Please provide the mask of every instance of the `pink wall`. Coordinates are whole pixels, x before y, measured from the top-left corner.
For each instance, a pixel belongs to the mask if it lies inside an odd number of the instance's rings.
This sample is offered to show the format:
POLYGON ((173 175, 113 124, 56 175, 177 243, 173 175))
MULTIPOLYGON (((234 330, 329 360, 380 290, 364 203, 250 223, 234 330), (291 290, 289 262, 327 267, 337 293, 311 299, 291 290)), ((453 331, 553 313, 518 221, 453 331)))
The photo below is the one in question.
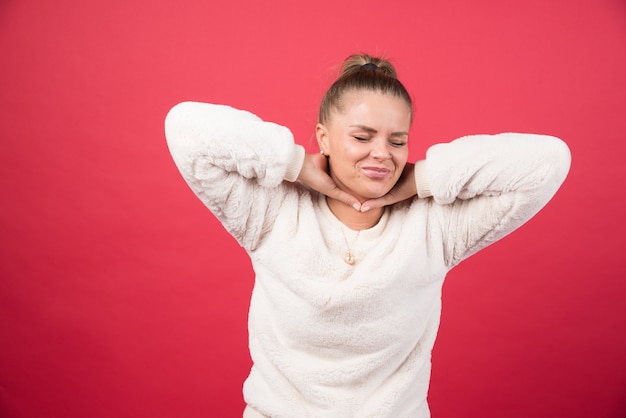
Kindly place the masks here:
POLYGON ((169 157, 163 134, 163 119, 170 106, 185 99, 232 104, 292 128, 300 144, 310 147, 318 100, 334 75, 333 66, 353 51, 384 53, 394 61, 404 82, 415 97, 416 119, 412 132, 412 159, 421 157, 428 145, 466 134, 517 130, 562 136, 573 150, 573 167, 567 182, 550 205, 517 233, 462 264, 444 285, 443 322, 436 347, 430 399, 434 417, 623 417, 626 412, 626 365, 624 236, 626 113, 626 6, 619 0, 502 2, 454 0, 430 1, 206 1, 110 0, 106 2, 9 0, 0 2, 0 191, 0 417, 237 417, 242 411, 241 385, 250 365, 246 339, 247 306, 253 278, 246 256, 188 190, 169 157))

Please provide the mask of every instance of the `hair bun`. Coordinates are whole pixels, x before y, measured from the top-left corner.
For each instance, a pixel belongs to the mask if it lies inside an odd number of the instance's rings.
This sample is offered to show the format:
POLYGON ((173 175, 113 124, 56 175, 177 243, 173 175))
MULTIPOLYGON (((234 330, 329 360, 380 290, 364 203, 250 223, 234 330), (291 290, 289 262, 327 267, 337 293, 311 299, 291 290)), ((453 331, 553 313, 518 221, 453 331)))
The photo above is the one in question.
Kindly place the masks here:
POLYGON ((395 69, 391 63, 385 59, 375 57, 365 54, 355 54, 350 56, 343 62, 339 76, 327 91, 322 100, 318 117, 318 122, 327 123, 333 110, 337 109, 341 110, 344 105, 343 98, 346 93, 353 91, 371 91, 383 94, 388 94, 403 99, 412 114, 412 100, 406 89, 398 79, 395 69))
POLYGON ((363 64, 360 68, 360 70, 370 70, 375 71, 379 69, 378 65, 370 62, 369 63, 363 64))
POLYGON ((342 65, 340 73, 338 78, 345 77, 365 69, 376 70, 377 73, 386 75, 392 78, 397 78, 397 74, 393 65, 386 59, 365 54, 353 54, 345 59, 342 65))

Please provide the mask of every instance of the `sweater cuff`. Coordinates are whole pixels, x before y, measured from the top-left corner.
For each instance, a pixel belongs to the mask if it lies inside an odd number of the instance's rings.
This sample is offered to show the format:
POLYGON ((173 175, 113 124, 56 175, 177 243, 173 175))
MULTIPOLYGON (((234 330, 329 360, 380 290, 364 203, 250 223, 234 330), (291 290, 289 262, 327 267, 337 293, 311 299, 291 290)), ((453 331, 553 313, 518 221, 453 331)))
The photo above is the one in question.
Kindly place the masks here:
POLYGON ((430 189, 427 175, 426 164, 426 160, 420 160, 414 163, 414 173, 417 192, 418 197, 421 198, 431 197, 432 193, 430 189))
POLYGON ((283 178, 287 181, 291 182, 295 182, 301 170, 304 161, 305 153, 305 148, 299 145, 294 144, 287 166, 286 171, 283 178))

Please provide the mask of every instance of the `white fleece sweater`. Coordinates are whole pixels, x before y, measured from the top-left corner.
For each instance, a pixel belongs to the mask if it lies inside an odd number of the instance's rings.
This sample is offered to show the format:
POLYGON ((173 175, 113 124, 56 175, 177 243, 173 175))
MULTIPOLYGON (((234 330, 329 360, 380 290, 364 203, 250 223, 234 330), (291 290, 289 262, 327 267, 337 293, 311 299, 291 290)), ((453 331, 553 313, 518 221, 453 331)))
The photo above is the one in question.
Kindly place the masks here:
POLYGON ((526 134, 476 135, 429 147, 426 160, 415 163, 419 197, 387 207, 378 225, 360 233, 352 248, 357 261, 352 267, 344 262, 346 245, 340 221, 330 212, 324 197, 295 183, 305 155, 287 128, 263 121, 251 113, 224 106, 187 102, 175 106, 166 117, 165 131, 171 153, 186 182, 249 254, 256 276, 249 312, 249 348, 254 365, 243 387, 246 404, 266 417, 429 417, 427 394, 430 376, 430 358, 440 319, 442 283, 447 272, 463 259, 510 233, 537 213, 557 191, 569 171, 570 155, 567 146, 555 137, 526 134))

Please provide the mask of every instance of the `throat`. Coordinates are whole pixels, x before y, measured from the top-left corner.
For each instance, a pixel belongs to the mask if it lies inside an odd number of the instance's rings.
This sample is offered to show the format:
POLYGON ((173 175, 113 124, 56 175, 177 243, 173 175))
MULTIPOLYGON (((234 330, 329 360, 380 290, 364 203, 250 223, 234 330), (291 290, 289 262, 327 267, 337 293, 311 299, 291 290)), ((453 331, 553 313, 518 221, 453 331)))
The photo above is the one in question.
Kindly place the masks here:
POLYGON ((359 231, 371 228, 378 223, 384 212, 384 208, 378 208, 365 212, 360 212, 340 201, 327 197, 326 198, 328 206, 332 213, 348 228, 355 231, 359 231))

